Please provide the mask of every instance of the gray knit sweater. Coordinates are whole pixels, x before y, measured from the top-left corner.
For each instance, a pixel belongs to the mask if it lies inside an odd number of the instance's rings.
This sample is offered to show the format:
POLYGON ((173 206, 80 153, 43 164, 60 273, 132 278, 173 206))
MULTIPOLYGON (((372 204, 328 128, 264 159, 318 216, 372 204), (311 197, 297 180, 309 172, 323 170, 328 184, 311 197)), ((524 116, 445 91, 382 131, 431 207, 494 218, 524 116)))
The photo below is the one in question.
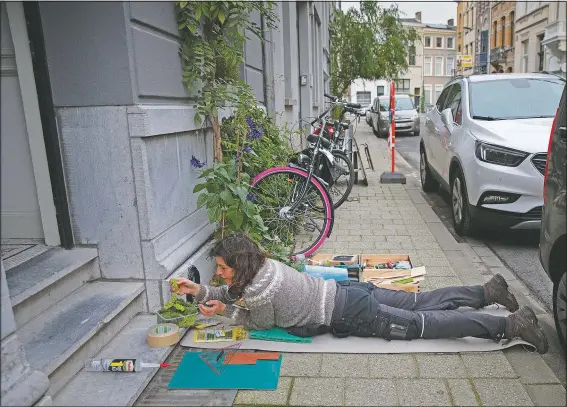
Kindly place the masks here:
POLYGON ((267 259, 249 286, 245 288, 242 298, 246 308, 231 303, 227 286, 215 287, 202 285, 195 299, 202 304, 210 300, 219 300, 226 304, 224 316, 249 329, 265 330, 276 326, 285 328, 315 324, 329 325, 331 320, 336 292, 336 281, 311 277, 275 260, 267 259))

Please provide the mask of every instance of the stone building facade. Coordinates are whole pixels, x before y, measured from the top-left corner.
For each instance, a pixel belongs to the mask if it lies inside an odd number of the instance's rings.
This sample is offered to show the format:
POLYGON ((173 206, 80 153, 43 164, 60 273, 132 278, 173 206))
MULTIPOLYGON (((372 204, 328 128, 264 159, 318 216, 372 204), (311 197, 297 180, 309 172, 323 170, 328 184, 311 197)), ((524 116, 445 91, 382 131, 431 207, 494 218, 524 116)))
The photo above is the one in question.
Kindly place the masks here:
POLYGON ((515 63, 514 55, 515 43, 514 33, 516 3, 511 1, 499 1, 492 2, 491 11, 491 25, 490 48, 490 63, 492 67, 492 72, 513 72, 515 63))

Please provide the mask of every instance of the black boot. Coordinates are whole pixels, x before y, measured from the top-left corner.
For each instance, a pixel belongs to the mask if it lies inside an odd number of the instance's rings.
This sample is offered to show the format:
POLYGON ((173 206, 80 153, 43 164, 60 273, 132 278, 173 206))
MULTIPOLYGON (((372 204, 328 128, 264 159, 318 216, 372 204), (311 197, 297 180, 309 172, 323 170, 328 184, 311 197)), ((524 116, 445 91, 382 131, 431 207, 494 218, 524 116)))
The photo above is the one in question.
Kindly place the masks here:
POLYGON ((483 286, 486 304, 488 305, 496 303, 506 307, 509 311, 514 312, 519 309, 518 303, 515 297, 508 289, 508 285, 505 280, 500 274, 497 274, 483 286))
POLYGON ((537 319, 534 321, 535 314, 531 308, 527 306, 522 306, 515 312, 506 318, 505 338, 511 340, 518 337, 532 344, 537 349, 538 353, 543 354, 547 353, 548 349, 548 342, 544 332, 541 327, 536 323, 537 319))

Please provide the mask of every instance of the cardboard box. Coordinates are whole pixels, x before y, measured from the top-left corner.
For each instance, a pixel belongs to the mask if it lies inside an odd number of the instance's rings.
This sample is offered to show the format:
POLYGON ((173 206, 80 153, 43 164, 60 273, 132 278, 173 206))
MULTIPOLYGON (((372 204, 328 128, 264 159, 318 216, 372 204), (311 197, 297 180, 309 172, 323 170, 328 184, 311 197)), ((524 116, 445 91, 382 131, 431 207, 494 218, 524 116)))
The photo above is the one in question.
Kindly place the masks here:
POLYGON ((309 264, 323 265, 327 265, 331 266, 344 264, 347 265, 359 264, 360 255, 356 254, 342 254, 344 255, 318 253, 311 257, 309 264))
POLYGON ((425 267, 420 267, 414 268, 409 256, 401 254, 363 254, 361 257, 361 263, 364 267, 360 281, 372 283, 378 287, 409 292, 420 292, 420 282, 424 280, 426 272, 425 267), (391 262, 397 262, 400 261, 408 261, 413 269, 374 269, 375 265, 391 262), (408 283, 397 283, 395 282, 412 277, 413 281, 408 283))

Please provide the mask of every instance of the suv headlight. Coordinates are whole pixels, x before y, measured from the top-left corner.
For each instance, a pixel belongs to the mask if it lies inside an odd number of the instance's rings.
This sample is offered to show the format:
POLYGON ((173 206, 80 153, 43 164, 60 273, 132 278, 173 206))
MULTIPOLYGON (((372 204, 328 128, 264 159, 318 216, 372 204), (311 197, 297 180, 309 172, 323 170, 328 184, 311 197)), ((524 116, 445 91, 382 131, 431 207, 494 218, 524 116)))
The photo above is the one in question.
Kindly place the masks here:
POLYGON ((485 143, 477 141, 476 143, 475 154, 478 159, 485 162, 493 164, 511 167, 517 167, 529 154, 529 153, 485 143))

